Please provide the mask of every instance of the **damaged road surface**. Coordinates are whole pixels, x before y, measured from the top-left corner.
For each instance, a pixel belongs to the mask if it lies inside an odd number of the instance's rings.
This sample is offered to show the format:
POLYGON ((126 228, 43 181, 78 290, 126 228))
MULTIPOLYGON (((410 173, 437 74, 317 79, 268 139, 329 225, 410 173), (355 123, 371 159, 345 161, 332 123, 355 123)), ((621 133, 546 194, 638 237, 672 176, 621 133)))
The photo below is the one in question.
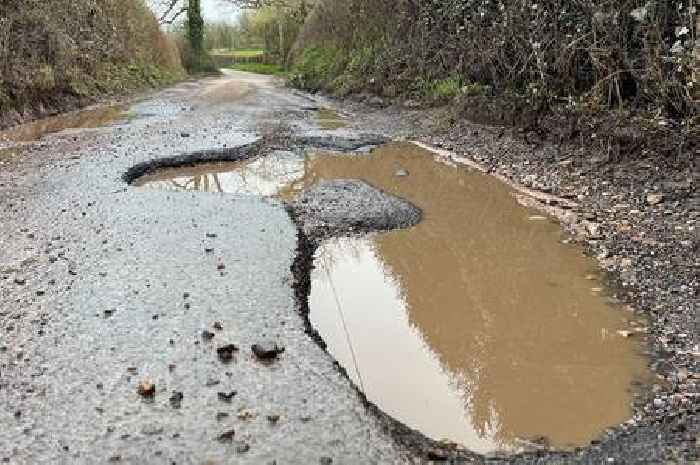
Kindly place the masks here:
POLYGON ((297 250, 297 229, 282 203, 259 197, 197 193, 142 192, 128 186, 121 177, 136 165, 200 151, 220 150, 252 143, 265 128, 296 117, 312 133, 316 127, 313 115, 297 117, 308 99, 293 95, 268 79, 243 74, 178 85, 133 106, 131 121, 118 121, 98 130, 61 132, 38 141, 0 175, 2 206, 0 273, 2 288, 0 359, 0 464, 102 463, 155 464, 296 463, 309 464, 331 459, 336 463, 407 463, 408 453, 382 429, 382 420, 366 409, 349 381, 339 374, 332 359, 306 334, 304 321, 298 316, 291 269, 297 250), (276 353, 274 359, 260 360, 270 349, 276 353))
MULTIPOLYGON (((450 460, 454 463, 614 463, 647 463, 668 456, 652 443, 666 439, 652 427, 632 432, 615 428, 602 442, 595 439, 634 413, 629 404, 644 396, 643 319, 615 315, 604 302, 604 286, 580 274, 589 264, 582 256, 569 277, 568 252, 541 255, 551 262, 551 298, 521 294, 531 312, 568 297, 567 289, 585 290, 585 308, 566 306, 566 314, 544 312, 545 319, 569 321, 561 334, 582 338, 571 347, 569 336, 543 335, 547 348, 517 335, 518 318, 493 319, 488 301, 515 299, 495 291, 473 290, 469 307, 481 309, 468 332, 460 331, 456 287, 482 283, 490 263, 473 263, 469 280, 450 264, 440 295, 394 292, 393 300, 411 302, 405 332, 393 333, 379 322, 363 335, 362 324, 375 321, 356 311, 346 323, 359 325, 335 338, 320 319, 314 304, 382 292, 391 272, 425 282, 441 272, 424 252, 412 255, 406 244, 425 244, 441 256, 449 251, 433 238, 436 208, 446 205, 407 187, 416 182, 429 187, 448 165, 425 167, 428 157, 412 162, 383 148, 389 138, 361 133, 344 112, 342 125, 324 100, 292 92, 271 78, 229 71, 224 76, 180 84, 136 103, 102 127, 63 131, 21 145, 21 154, 3 162, 0 172, 3 247, 0 251, 0 404, 0 463, 25 464, 82 463, 175 464, 411 464, 450 460), (420 398, 427 405, 410 405, 420 388, 367 389, 350 342, 363 339, 369 351, 386 328, 385 351, 374 356, 360 353, 360 365, 374 365, 365 382, 385 385, 415 367, 397 358, 409 346, 434 355, 413 375, 434 386, 439 357, 449 357, 441 390, 470 392, 455 408, 429 405, 441 396, 420 398), (539 428, 530 428, 531 408, 540 409, 544 416, 531 423, 558 428, 594 411, 571 445, 566 434, 550 443, 539 428), (322 272, 351 275, 346 284, 378 277, 381 289, 344 287, 321 291, 322 272), (477 393, 482 377, 517 419, 518 427, 503 433, 493 392, 477 393), (611 390, 614 406, 570 403, 602 385, 611 390), (414 303, 428 300, 447 312, 449 328, 430 329, 430 306, 414 303), (502 355, 483 367, 477 356, 468 363, 478 379, 458 378, 468 356, 498 351, 502 355), (482 431, 463 431, 459 419, 481 414, 482 431), (614 352, 615 360, 597 370, 596 352, 614 352), (589 308, 595 316, 590 326, 579 326, 579 314, 589 308), (379 154, 385 163, 381 171, 361 165, 379 154), (327 165, 307 155, 311 152, 341 157, 327 165), (469 395, 481 395, 480 411, 468 413, 469 395), (560 406, 537 406, 555 393, 560 406), (547 378, 554 372, 557 384, 522 381, 547 378), (351 267, 368 259, 378 261, 370 267, 351 267), (314 256, 326 260, 314 270, 314 256), (551 420, 563 408, 570 415, 551 420), (518 387, 531 390, 518 398, 518 387), (464 437, 481 436, 471 445, 464 437)), ((496 196, 513 204, 498 204, 514 245, 521 230, 531 231, 530 242, 542 247, 542 234, 559 235, 558 226, 518 205, 502 185, 496 196)), ((471 237, 452 240, 453 251, 493 245, 477 226, 490 223, 483 218, 463 223, 471 237)), ((512 287, 533 253, 526 246, 506 274, 512 287)), ((440 187, 453 193, 472 186, 451 171, 440 187)), ((396 306, 371 314, 396 321, 396 306)), ((386 127, 388 137, 400 130, 386 127)), ((545 330, 547 322, 530 324, 545 330)), ((0 149, 15 150, 7 141, 0 149)))

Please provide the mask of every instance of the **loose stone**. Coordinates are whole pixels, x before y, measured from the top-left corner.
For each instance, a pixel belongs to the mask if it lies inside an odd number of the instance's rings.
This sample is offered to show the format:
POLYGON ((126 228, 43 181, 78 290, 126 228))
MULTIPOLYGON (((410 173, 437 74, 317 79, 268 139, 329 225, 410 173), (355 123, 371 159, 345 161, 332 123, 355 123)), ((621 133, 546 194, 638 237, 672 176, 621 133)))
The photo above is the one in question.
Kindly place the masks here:
POLYGON ((156 390, 156 385, 148 381, 142 381, 138 386, 138 394, 144 397, 154 397, 156 390))
POLYGON ((265 342, 252 345, 251 349, 254 355, 260 360, 272 360, 277 358, 281 354, 285 351, 285 348, 280 346, 276 343, 265 342))
POLYGON ((230 344, 217 348, 217 353, 221 361, 227 362, 232 360, 235 352, 238 351, 238 347, 233 344, 230 344))

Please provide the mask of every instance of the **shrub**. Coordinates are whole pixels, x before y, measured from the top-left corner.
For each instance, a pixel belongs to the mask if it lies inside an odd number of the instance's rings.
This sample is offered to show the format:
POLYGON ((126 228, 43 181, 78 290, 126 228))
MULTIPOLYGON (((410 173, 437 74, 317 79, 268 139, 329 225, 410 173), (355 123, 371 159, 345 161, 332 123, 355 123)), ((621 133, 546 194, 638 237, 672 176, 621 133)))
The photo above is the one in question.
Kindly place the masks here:
POLYGON ((290 80, 292 84, 300 88, 311 91, 317 91, 330 88, 334 80, 338 77, 345 66, 343 57, 339 50, 335 47, 328 47, 314 46, 303 50, 292 69, 290 80))
MULTIPOLYGON (((518 94, 537 102, 555 102, 572 99, 602 108, 626 106, 661 111, 670 116, 682 118, 698 111, 691 94, 698 85, 691 74, 697 66, 693 50, 696 38, 696 11, 692 1, 626 0, 607 2, 584 0, 431 0, 420 2, 409 0, 319 0, 300 34, 296 48, 300 50, 331 43, 347 56, 360 56, 369 43, 375 50, 362 71, 374 79, 368 87, 395 86, 400 93, 413 93, 417 82, 430 88, 426 93, 448 95, 454 92, 453 77, 458 76, 467 83, 490 87, 489 91, 499 95, 518 94)), ((348 78, 338 82, 347 86, 348 78)))
POLYGON ((3 2, 0 19, 0 124, 10 113, 30 115, 34 110, 53 107, 58 103, 70 101, 89 100, 105 92, 120 92, 139 87, 150 86, 179 77, 183 73, 176 46, 161 31, 157 20, 142 0, 50 0, 11 0, 3 2))

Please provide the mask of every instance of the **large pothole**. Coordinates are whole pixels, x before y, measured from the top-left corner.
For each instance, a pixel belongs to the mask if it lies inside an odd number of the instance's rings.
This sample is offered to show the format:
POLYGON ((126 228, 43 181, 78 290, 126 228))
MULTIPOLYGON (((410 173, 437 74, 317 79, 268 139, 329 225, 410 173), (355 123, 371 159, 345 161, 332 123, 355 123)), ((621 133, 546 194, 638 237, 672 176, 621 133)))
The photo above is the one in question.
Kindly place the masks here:
MULTIPOLYGON (((516 203, 509 188, 492 177, 436 161, 430 153, 412 144, 388 144, 368 154, 341 155, 311 151, 280 151, 262 158, 155 171, 134 181, 143 188, 276 196, 289 202, 305 240, 310 241, 305 253, 314 253, 314 268, 300 267, 307 276, 299 298, 308 304, 309 319, 327 347, 367 399, 401 422, 436 440, 445 439, 477 452, 514 451, 547 447, 566 449, 587 444, 608 427, 623 423, 631 414, 632 386, 646 379, 647 371, 636 329, 645 325, 609 303, 593 262, 577 248, 562 241, 560 225, 516 203), (385 233, 357 234, 393 230, 385 233)), ((368 144, 346 143, 347 148, 360 149, 368 144)))

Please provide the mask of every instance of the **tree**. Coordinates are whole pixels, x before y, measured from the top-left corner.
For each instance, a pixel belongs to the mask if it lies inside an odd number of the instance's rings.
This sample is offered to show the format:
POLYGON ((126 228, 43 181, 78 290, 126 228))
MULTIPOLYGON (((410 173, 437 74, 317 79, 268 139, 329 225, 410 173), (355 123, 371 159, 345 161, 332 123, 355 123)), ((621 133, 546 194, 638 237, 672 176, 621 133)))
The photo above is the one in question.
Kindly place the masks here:
POLYGON ((204 55, 204 50, 203 46, 204 40, 204 22, 201 13, 201 0, 188 0, 187 17, 187 35, 195 60, 199 61, 194 66, 201 67, 201 60, 204 55))
MULTIPOLYGON (((228 3, 243 10, 272 13, 263 15, 274 19, 266 24, 264 36, 268 52, 278 56, 281 62, 285 62, 299 29, 305 19, 309 9, 308 5, 315 3, 315 0, 218 0, 222 3, 228 3)), ((206 54, 204 48, 204 23, 201 12, 201 0, 151 0, 154 4, 155 9, 160 12, 160 23, 165 24, 174 24, 181 16, 186 14, 186 36, 192 51, 193 66, 199 69, 206 54)))

